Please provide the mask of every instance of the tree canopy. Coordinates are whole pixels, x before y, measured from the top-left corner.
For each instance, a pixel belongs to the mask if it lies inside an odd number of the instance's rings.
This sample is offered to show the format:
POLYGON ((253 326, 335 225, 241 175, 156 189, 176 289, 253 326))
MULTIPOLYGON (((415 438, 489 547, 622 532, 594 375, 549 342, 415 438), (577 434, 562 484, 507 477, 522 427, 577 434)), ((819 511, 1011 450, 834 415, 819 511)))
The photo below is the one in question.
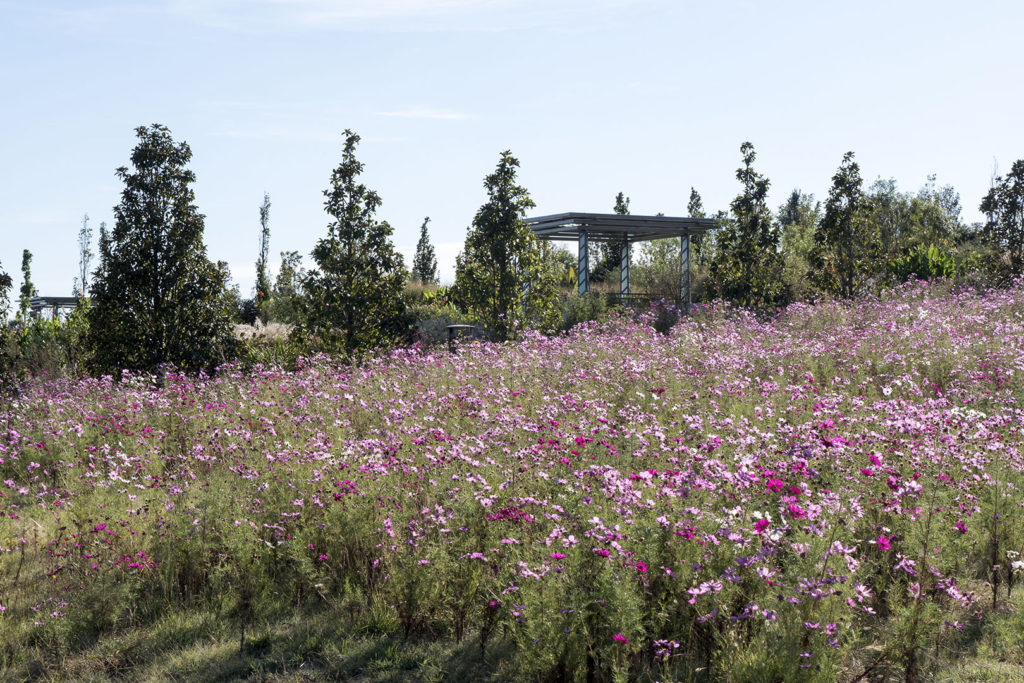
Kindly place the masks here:
POLYGON ((486 326, 498 340, 513 338, 531 323, 542 329, 551 329, 558 325, 558 312, 554 309, 555 286, 552 268, 546 267, 544 250, 524 220, 527 210, 535 206, 526 189, 517 184, 518 160, 507 150, 502 153, 496 170, 483 180, 488 199, 477 212, 467 235, 463 252, 457 257, 455 292, 457 302, 486 326))
POLYGON ((980 210, 986 214, 987 218, 984 229, 987 237, 1005 256, 1009 270, 1014 276, 1024 272, 1024 160, 1016 160, 1012 166, 1010 173, 1004 177, 997 177, 980 205, 980 210))
POLYGON ((187 166, 192 154, 187 142, 176 143, 165 126, 155 124, 135 130, 139 141, 131 155, 132 168, 120 167, 116 175, 125 183, 120 202, 114 209, 115 221, 112 231, 101 230, 99 249, 100 263, 92 278, 89 335, 94 369, 114 373, 124 368, 151 370, 166 362, 188 371, 209 368, 230 358, 231 333, 224 272, 207 258, 203 240, 204 218, 196 208, 192 186, 196 176, 187 166))
POLYGON ((782 276, 783 263, 779 249, 780 232, 767 205, 769 181, 752 167, 756 156, 753 144, 746 142, 741 145, 743 164, 735 173, 742 186, 742 191, 731 203, 732 216, 716 236, 716 257, 710 266, 710 276, 719 295, 740 304, 757 308, 773 307, 786 302, 789 293, 782 276))
POLYGON ((379 195, 357 181, 365 166, 354 154, 361 137, 346 129, 342 160, 332 173, 329 186, 324 192, 324 209, 331 219, 327 228, 327 235, 319 240, 311 253, 316 267, 307 274, 303 283, 304 296, 301 301, 303 324, 295 330, 299 338, 307 342, 310 335, 321 348, 352 357, 376 347, 393 343, 409 334, 402 295, 405 277, 404 262, 391 241, 392 228, 386 221, 378 221, 375 215, 381 204, 379 195))
POLYGON ((430 241, 427 226, 431 218, 425 217, 420 229, 420 236, 416 247, 411 274, 413 280, 425 285, 436 285, 438 281, 438 266, 434 248, 430 241))

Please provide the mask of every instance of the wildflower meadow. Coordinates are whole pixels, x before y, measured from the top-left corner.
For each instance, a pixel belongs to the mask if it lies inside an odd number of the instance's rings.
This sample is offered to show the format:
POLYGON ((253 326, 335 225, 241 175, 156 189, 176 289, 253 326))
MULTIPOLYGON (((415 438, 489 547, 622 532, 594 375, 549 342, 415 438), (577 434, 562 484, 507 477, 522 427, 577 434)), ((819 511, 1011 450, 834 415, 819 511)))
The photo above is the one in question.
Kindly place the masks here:
POLYGON ((767 319, 719 304, 699 309, 662 334, 651 317, 614 314, 552 337, 530 332, 514 343, 402 349, 354 367, 308 358, 296 369, 221 367, 212 377, 159 374, 32 382, 0 412, 0 673, 4 679, 277 679, 605 681, 1000 680, 1024 676, 1024 605, 1016 589, 1024 570, 1024 284, 982 292, 915 283, 854 303, 793 304, 767 319))

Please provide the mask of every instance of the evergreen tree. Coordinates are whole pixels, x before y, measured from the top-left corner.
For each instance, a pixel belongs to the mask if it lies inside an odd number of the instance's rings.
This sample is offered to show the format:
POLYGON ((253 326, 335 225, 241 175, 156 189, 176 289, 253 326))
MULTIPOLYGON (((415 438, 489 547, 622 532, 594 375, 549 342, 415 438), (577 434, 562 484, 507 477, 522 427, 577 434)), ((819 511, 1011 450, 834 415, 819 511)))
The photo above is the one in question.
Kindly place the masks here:
POLYGON ((78 283, 79 285, 77 295, 81 297, 87 296, 90 267, 94 254, 91 249, 92 237, 93 234, 92 229, 89 225, 89 218, 88 214, 84 214, 82 220, 82 224, 78 234, 79 254, 79 276, 78 283))
POLYGON ((114 208, 115 224, 110 233, 101 225, 99 245, 100 264, 93 276, 91 303, 88 315, 93 368, 103 372, 117 372, 123 368, 153 370, 163 363, 172 363, 185 371, 208 369, 227 359, 232 341, 225 273, 207 258, 203 240, 204 220, 194 203, 194 173, 186 167, 192 156, 188 143, 175 143, 167 127, 155 124, 135 129, 139 141, 131 155, 132 169, 120 167, 116 174, 125 184, 119 205, 114 208))
POLYGON ((1024 160, 1016 160, 1007 177, 996 177, 990 190, 981 202, 980 209, 987 217, 983 232, 987 240, 1005 255, 1010 273, 1018 275, 1024 272, 1024 160))
POLYGON ((780 233, 766 202, 769 185, 769 180, 756 172, 752 166, 757 154, 749 141, 740 146, 744 164, 735 175, 742 185, 742 192, 731 202, 732 218, 717 234, 717 257, 710 265, 710 277, 719 295, 742 305, 760 308, 779 306, 788 299, 789 293, 782 276, 783 262, 779 249, 780 233))
POLYGON ((27 321, 31 305, 31 299, 37 295, 36 289, 31 280, 31 271, 30 264, 34 255, 26 248, 23 252, 21 268, 23 278, 23 282, 20 291, 18 319, 23 322, 27 321))
POLYGON ((421 225, 420 234, 413 261, 412 274, 413 280, 425 285, 434 285, 438 283, 437 263, 434 248, 430 242, 427 228, 430 218, 426 217, 421 225))
POLYGON ((826 201, 824 215, 814 233, 815 246, 811 253, 810 260, 812 268, 810 278, 820 289, 833 292, 844 298, 851 298, 860 290, 871 265, 871 251, 877 242, 870 235, 864 234, 862 181, 853 152, 847 152, 833 179, 833 183, 826 201))
POLYGON ((342 161, 332 173, 329 188, 324 191, 324 207, 331 219, 326 236, 318 241, 312 253, 317 268, 306 276, 303 286, 305 293, 302 303, 303 326, 295 330, 297 334, 310 333, 324 349, 352 356, 395 341, 408 334, 404 303, 402 299, 405 271, 402 259, 390 240, 393 231, 390 225, 374 217, 381 203, 381 197, 356 180, 365 166, 354 157, 360 137, 346 129, 342 161))
POLYGON ((457 258, 455 292, 456 302, 483 323, 499 341, 513 338, 531 323, 545 330, 557 327, 559 315, 554 306, 555 291, 554 270, 545 263, 544 249, 524 221, 526 210, 535 206, 526 189, 517 184, 516 170, 520 162, 508 151, 504 151, 494 172, 485 178, 484 184, 489 200, 479 208, 467 235, 463 252, 457 258))
POLYGON ((266 318, 265 307, 270 295, 270 284, 267 269, 267 262, 269 247, 270 230, 269 225, 269 212, 271 205, 269 194, 265 192, 263 202, 259 208, 260 235, 259 254, 256 264, 255 302, 259 318, 265 322, 266 318))

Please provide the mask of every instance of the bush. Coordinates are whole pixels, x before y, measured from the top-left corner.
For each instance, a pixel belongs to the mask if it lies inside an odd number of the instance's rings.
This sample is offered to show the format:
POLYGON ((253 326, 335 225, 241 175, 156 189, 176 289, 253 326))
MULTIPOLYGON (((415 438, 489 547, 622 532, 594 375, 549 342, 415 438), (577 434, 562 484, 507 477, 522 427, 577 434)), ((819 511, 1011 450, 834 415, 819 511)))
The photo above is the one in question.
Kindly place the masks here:
POLYGON ((561 330, 568 330, 583 322, 597 320, 604 316, 608 310, 607 298, 599 293, 591 292, 583 295, 570 295, 562 300, 561 315, 562 319, 561 330))

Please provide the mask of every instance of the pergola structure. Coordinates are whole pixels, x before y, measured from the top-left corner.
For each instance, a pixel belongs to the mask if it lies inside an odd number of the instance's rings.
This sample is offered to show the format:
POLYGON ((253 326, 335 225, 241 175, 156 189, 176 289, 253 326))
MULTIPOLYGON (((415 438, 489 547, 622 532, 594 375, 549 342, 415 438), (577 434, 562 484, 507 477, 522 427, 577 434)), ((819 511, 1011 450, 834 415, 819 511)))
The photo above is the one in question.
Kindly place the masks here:
POLYGON ((33 317, 52 320, 65 319, 76 309, 79 302, 78 297, 57 296, 53 297, 36 296, 31 298, 30 303, 30 313, 33 317))
POLYGON ((525 219, 527 224, 539 240, 577 241, 579 256, 577 274, 579 294, 589 292, 589 242, 622 243, 620 270, 620 295, 630 295, 630 259, 631 245, 636 242, 678 237, 680 241, 680 304, 689 309, 690 301, 690 236, 703 234, 718 227, 714 219, 703 218, 606 214, 571 212, 525 219))

